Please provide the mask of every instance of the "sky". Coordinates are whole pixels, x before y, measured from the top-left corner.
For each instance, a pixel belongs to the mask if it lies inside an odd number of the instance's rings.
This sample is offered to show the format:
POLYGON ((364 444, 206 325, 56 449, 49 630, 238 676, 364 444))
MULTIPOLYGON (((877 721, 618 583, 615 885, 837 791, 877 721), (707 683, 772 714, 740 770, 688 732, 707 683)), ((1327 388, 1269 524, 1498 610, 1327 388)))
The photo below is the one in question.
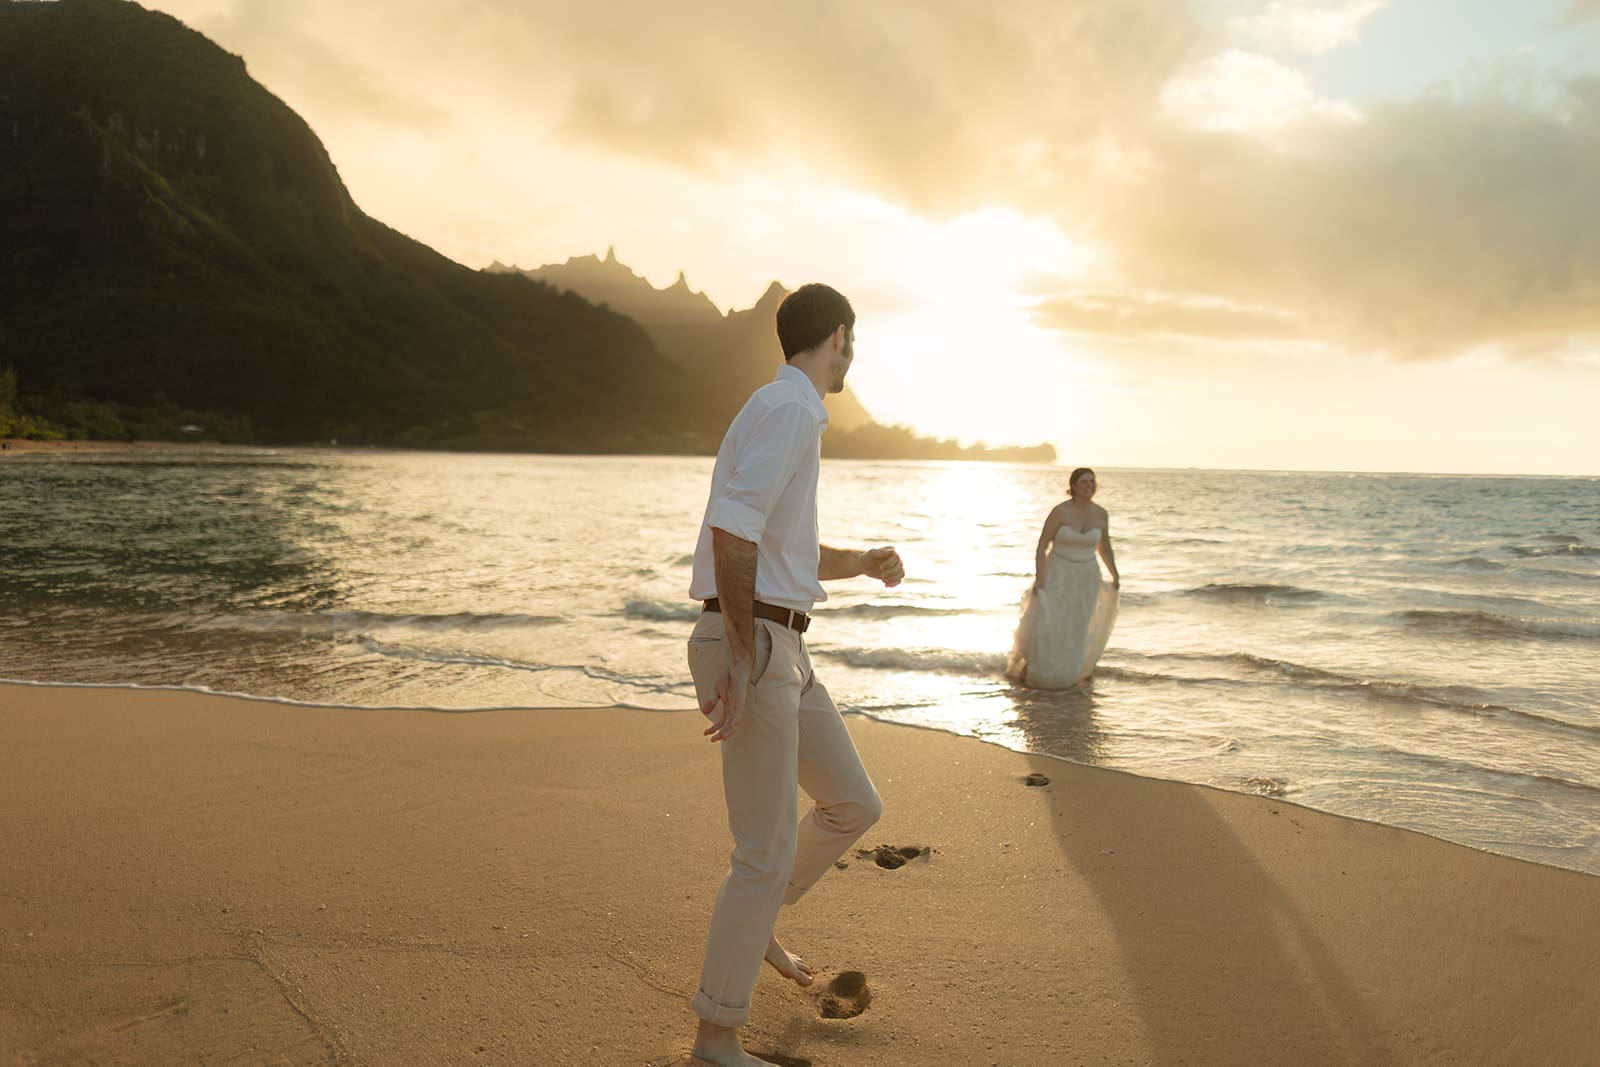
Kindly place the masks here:
POLYGON ((850 296, 858 314, 852 388, 877 419, 968 442, 1055 444, 1063 465, 1600 475, 1600 0, 840 0, 799 4, 767 0, 461 0, 150 0, 244 59, 251 74, 309 121, 364 211, 469 266, 551 263, 608 250, 660 287, 684 275, 724 310, 751 306, 771 282, 828 281, 850 296))

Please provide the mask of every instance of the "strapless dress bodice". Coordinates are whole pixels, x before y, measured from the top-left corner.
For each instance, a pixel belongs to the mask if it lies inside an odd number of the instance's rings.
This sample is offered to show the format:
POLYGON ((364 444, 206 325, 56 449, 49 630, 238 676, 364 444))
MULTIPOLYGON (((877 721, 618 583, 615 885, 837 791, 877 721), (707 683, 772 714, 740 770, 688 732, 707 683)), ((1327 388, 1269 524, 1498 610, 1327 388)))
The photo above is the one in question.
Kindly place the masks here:
POLYGON ((1101 528, 1095 528, 1083 531, 1063 526, 1056 534, 1052 549, 1053 555, 1076 562, 1093 561, 1101 538, 1101 528))

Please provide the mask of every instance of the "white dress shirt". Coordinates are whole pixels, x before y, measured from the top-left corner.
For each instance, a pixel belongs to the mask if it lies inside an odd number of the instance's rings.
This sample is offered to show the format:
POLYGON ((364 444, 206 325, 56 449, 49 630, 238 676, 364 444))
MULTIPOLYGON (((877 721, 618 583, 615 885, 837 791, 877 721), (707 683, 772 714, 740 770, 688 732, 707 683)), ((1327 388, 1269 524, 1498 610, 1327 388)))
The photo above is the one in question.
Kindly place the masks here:
POLYGON ((785 363, 772 382, 754 392, 729 427, 718 451, 708 500, 695 553, 690 596, 701 601, 716 596, 712 527, 757 544, 756 600, 805 613, 827 597, 817 577, 820 552, 816 496, 820 463, 820 438, 828 423, 827 411, 814 385, 802 371, 785 363))

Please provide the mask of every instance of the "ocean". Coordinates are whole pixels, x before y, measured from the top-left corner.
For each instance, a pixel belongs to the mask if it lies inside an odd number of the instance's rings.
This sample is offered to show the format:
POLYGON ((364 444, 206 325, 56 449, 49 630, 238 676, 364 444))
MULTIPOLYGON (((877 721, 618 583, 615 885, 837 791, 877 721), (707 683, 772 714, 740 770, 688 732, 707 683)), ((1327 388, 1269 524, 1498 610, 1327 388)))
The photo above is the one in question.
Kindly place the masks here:
MULTIPOLYGON (((825 461, 820 495, 824 541, 841 546, 898 545, 909 577, 893 591, 862 578, 834 584, 807 637, 819 672, 845 712, 954 733, 1072 761, 1259 794, 1544 863, 1600 874, 1600 479, 1181 470, 1097 470, 1123 579, 1121 615, 1091 689, 1053 693, 1018 690, 1001 677, 1041 521, 1064 493, 1066 469, 1046 465, 825 461)), ((447 711, 619 705, 651 710, 693 707, 682 647, 698 608, 687 597, 690 564, 712 460, 698 457, 564 457, 268 449, 23 455, 0 459, 0 678, 29 682, 182 687, 318 705, 434 708, 447 711)))

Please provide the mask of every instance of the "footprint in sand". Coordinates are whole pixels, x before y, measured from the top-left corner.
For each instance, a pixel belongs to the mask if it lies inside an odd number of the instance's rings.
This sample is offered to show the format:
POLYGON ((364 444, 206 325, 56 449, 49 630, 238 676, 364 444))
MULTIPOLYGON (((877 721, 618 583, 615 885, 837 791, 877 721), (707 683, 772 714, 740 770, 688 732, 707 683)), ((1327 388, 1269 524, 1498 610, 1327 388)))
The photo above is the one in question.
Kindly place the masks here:
POLYGON ((904 866, 908 861, 931 853, 931 848, 919 846, 900 846, 880 845, 875 848, 858 850, 857 854, 860 858, 871 859, 881 868, 893 870, 904 866))
POLYGON ((1050 780, 1047 776, 1041 773, 1034 772, 1029 774, 1022 779, 1023 785, 1031 787, 1038 787, 1048 785, 1050 780))
POLYGON ((861 971, 844 971, 830 981, 820 997, 819 1012, 822 1018, 837 1019, 853 1018, 864 1012, 871 1001, 871 994, 866 982, 866 976, 861 971))

